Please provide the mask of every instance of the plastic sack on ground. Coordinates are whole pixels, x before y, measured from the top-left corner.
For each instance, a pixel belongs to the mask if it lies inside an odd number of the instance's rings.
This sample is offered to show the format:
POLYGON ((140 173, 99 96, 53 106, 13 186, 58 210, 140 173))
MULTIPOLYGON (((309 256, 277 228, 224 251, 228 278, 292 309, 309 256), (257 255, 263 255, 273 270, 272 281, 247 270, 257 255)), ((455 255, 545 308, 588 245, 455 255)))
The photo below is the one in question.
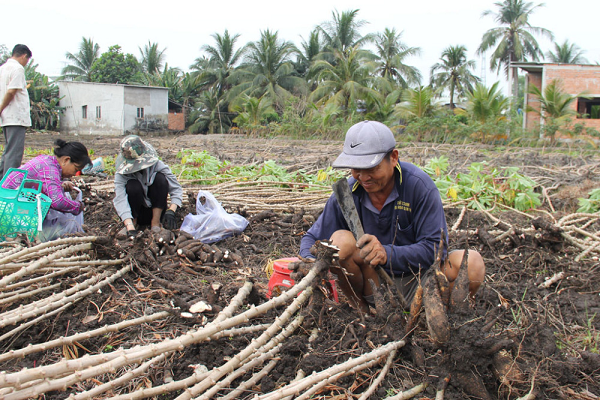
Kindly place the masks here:
POLYGON ((238 214, 229 214, 225 210, 210 192, 200 190, 197 195, 196 208, 197 214, 188 214, 184 219, 180 229, 194 236, 194 238, 206 243, 213 243, 227 238, 244 231, 248 224, 246 219, 238 214))
MULTIPOLYGON (((83 211, 76 215, 69 213, 65 213, 51 208, 48 212, 42 224, 42 230, 38 236, 40 241, 44 242, 54 240, 70 233, 83 232, 84 216, 83 211)), ((82 200, 82 191, 76 187, 74 188, 78 193, 75 200, 80 201, 82 200)), ((65 195, 70 198, 70 193, 66 192, 65 195)))

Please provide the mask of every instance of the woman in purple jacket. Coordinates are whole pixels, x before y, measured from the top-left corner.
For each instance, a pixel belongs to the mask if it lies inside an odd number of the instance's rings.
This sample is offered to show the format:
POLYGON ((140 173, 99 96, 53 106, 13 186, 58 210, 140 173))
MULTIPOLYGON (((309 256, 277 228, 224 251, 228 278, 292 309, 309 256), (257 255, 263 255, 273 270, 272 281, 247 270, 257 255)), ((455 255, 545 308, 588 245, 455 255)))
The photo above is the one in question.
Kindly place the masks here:
MULTIPOLYGON (((41 192, 51 199, 50 210, 43 224, 41 240, 51 240, 66 233, 81 231, 80 224, 71 223, 72 218, 68 215, 80 215, 84 207, 82 202, 71 199, 69 192, 76 187, 69 179, 91 162, 87 149, 81 142, 67 142, 61 139, 55 140, 54 155, 40 155, 30 160, 19 168, 28 172, 27 179, 34 179, 42 182, 41 192)), ((7 178, 3 186, 7 188, 18 188, 23 178, 23 173, 13 172, 7 178)))

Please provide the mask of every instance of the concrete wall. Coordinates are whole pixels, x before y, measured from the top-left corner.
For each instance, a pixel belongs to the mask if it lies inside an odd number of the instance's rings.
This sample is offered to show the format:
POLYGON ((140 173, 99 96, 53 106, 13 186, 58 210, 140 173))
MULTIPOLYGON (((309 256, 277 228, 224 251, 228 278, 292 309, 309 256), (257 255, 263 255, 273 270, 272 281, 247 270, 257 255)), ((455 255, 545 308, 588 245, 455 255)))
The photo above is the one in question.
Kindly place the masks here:
POLYGON ((136 134, 141 132, 160 131, 164 131, 168 129, 168 88, 163 88, 136 86, 125 86, 124 99, 124 130, 127 134, 132 133, 136 134), (143 107, 143 117, 138 118, 138 109, 143 107))
POLYGON ((91 134, 123 134, 123 100, 124 86, 98 83, 58 81, 60 101, 59 106, 66 108, 60 119, 60 131, 66 133, 91 134), (87 118, 84 118, 82 108, 87 105, 87 118), (96 110, 99 106, 101 113, 100 118, 96 118, 96 110))

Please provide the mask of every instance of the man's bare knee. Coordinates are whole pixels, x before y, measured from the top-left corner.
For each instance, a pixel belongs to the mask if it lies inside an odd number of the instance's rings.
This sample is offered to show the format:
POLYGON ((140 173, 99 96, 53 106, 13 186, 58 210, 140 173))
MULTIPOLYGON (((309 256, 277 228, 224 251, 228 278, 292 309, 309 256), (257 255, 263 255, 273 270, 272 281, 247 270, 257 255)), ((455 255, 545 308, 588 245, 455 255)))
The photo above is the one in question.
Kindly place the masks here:
POLYGON ((480 284, 484 282, 485 276, 485 264, 481 255, 479 252, 470 249, 469 254, 469 258, 468 271, 469 281, 476 284, 480 284))
MULTIPOLYGON (((485 265, 482 257, 480 253, 474 250, 469 250, 468 257, 468 263, 467 268, 469 280, 470 282, 482 284, 485 277, 485 265)), ((450 253, 443 271, 451 282, 455 280, 458 274, 465 252, 464 250, 457 250, 450 253)))

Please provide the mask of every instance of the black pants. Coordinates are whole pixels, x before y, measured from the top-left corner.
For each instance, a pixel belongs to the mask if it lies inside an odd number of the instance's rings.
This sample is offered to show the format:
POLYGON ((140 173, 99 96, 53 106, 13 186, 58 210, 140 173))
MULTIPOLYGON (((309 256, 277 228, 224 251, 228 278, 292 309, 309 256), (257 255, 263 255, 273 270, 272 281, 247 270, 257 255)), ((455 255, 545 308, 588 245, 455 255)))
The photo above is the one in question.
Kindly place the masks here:
POLYGON ((144 197, 144 191, 141 183, 137 180, 129 180, 126 185, 126 191, 133 218, 137 220, 137 225, 150 225, 152 218, 152 208, 161 208, 163 215, 167 207, 168 182, 165 176, 161 173, 157 173, 154 181, 152 185, 148 187, 148 197, 151 203, 151 208, 146 207, 144 197))

